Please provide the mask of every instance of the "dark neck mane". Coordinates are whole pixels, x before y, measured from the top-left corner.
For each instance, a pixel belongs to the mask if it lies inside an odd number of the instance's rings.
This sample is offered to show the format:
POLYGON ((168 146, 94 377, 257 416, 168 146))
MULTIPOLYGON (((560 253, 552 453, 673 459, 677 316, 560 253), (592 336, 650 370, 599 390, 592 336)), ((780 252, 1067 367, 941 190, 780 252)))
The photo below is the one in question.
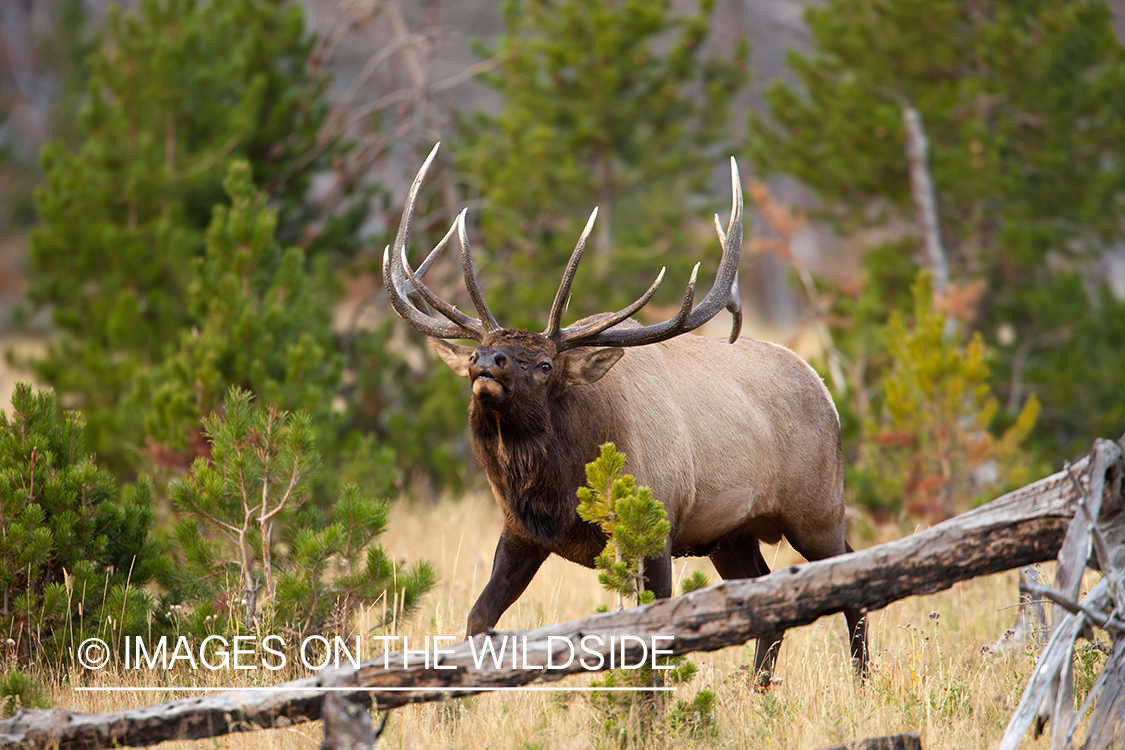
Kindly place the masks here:
POLYGON ((579 520, 576 511, 578 503, 576 490, 585 480, 585 464, 596 458, 599 445, 609 439, 608 418, 593 387, 573 387, 556 399, 553 409, 518 408, 493 409, 474 402, 470 409, 470 428, 474 452, 497 490, 506 514, 524 535, 547 548, 556 547, 579 520))

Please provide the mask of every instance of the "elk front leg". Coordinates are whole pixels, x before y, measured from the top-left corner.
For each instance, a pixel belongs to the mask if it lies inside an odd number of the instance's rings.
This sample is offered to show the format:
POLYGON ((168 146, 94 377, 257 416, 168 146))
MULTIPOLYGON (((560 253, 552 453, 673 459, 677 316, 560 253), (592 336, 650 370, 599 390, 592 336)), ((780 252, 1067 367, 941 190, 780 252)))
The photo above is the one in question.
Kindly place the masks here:
POLYGON ((670 544, 659 557, 645 559, 645 581, 644 590, 652 591, 657 599, 663 599, 670 598, 672 594, 672 572, 670 544))
POLYGON ((490 579, 469 614, 466 637, 471 638, 475 635, 492 629, 502 615, 524 591, 550 553, 537 545, 515 537, 505 529, 502 533, 496 549, 490 579))

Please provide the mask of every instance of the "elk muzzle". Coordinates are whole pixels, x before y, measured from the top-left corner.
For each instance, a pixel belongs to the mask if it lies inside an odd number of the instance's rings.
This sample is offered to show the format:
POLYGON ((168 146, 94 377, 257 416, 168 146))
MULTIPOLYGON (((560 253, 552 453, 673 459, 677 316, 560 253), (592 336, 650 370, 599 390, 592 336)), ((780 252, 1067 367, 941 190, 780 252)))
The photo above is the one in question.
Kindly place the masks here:
POLYGON ((513 370, 514 364, 512 358, 501 350, 483 347, 476 350, 470 358, 469 375, 474 398, 499 402, 504 401, 510 393, 513 382, 513 370))

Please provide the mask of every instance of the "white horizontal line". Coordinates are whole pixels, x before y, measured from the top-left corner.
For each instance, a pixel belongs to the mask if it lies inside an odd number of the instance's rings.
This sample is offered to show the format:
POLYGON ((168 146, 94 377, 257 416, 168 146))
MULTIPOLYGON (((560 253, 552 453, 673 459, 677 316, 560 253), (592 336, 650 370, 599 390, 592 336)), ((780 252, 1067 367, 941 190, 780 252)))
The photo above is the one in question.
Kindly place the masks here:
POLYGON ((466 686, 454 687, 311 687, 296 688, 292 687, 216 687, 194 686, 140 687, 85 686, 75 688, 76 692, 300 692, 304 691, 353 693, 358 692, 460 692, 464 691, 483 692, 508 691, 543 692, 675 692, 677 687, 580 687, 520 686, 470 687, 466 686))

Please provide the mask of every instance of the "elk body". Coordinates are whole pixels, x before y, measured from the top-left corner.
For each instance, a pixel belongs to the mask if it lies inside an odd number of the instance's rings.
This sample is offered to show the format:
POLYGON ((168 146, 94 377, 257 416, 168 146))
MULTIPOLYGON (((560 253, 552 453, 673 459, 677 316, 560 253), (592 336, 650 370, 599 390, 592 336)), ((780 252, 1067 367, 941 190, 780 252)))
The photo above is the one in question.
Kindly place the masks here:
MULTIPOLYGON (((409 266, 406 251, 417 193, 437 146, 413 182, 394 247, 384 255, 383 278, 391 303, 400 317, 427 336, 432 347, 455 374, 469 379, 473 391, 468 420, 474 452, 485 470, 505 519, 490 579, 468 616, 468 636, 488 631, 520 596, 551 552, 590 568, 607 540, 597 528, 578 518, 576 489, 585 483, 585 467, 610 440, 627 456, 626 471, 663 503, 672 529, 662 556, 645 561, 646 588, 662 599, 672 594, 671 556, 709 556, 723 579, 758 577, 769 572, 758 542, 775 543, 784 535, 806 559, 817 560, 851 551, 846 541, 839 420, 832 400, 816 371, 788 349, 765 342, 737 338, 742 324, 737 287, 742 205, 739 176, 732 158, 732 214, 726 232, 715 222, 724 249, 715 284, 698 306, 694 306, 694 270, 678 315, 662 323, 643 327, 629 318, 652 298, 664 272, 638 301, 616 313, 595 315, 562 329, 561 318, 573 279, 597 212, 592 215, 569 262, 543 334, 502 328, 491 314, 477 283, 464 228, 464 213, 416 272, 409 266), (472 318, 435 295, 420 279, 457 229, 466 286, 481 318, 472 318), (727 307, 735 322, 728 342, 687 334, 727 307), (449 343, 447 339, 474 339, 476 348, 449 343), (430 306, 447 319, 431 316, 430 306)), ((866 621, 858 611, 846 611, 853 662, 862 674, 866 668, 866 621)), ((755 671, 767 685, 783 633, 759 639, 755 671)))

